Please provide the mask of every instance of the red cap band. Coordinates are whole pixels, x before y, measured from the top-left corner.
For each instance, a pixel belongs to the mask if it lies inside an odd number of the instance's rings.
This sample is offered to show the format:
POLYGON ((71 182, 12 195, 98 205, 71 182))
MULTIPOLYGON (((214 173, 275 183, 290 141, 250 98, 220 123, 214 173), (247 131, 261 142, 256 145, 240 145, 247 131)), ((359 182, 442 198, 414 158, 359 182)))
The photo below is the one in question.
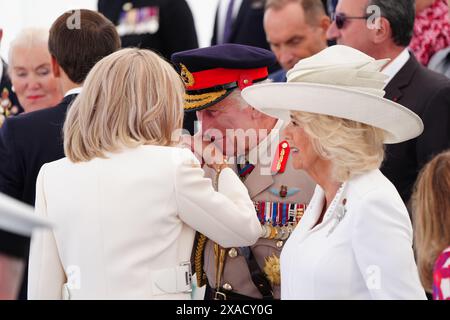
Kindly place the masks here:
POLYGON ((239 87, 241 90, 253 84, 254 80, 257 80, 265 78, 268 76, 268 70, 266 66, 262 68, 252 69, 231 69, 219 68, 201 71, 192 73, 194 80, 193 85, 185 87, 188 90, 200 90, 210 88, 235 82, 237 82, 239 87))

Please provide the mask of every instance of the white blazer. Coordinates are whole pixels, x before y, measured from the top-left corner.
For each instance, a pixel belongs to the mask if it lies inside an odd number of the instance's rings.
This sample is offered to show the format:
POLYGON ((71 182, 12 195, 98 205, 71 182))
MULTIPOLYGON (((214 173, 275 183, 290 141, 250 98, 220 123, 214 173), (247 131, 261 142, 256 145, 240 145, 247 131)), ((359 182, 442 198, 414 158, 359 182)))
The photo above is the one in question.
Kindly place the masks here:
POLYGON ((378 169, 368 173, 352 179, 345 184, 341 193, 338 193, 326 213, 322 223, 314 227, 321 213, 325 199, 324 192, 319 185, 304 216, 285 245, 281 255, 281 299, 427 299, 420 282, 412 248, 412 229, 407 210, 394 186, 378 169))
POLYGON ((30 299, 189 299, 188 267, 183 264, 189 262, 196 230, 225 247, 253 245, 261 234, 261 227, 246 189, 231 169, 222 170, 218 183, 220 193, 214 191, 211 180, 206 178, 195 156, 188 149, 154 146, 143 146, 133 149, 127 149, 117 154, 108 154, 108 159, 96 158, 87 162, 73 163, 66 158, 42 166, 37 182, 36 214, 48 217, 56 223, 55 231, 36 233, 33 237, 30 255, 28 293, 30 299))

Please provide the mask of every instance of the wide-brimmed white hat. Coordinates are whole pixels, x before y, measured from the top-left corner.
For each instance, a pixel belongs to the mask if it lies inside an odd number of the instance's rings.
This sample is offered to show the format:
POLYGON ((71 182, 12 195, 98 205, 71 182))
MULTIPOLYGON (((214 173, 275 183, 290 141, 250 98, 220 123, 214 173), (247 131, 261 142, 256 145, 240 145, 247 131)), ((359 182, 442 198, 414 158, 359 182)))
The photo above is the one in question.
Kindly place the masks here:
POLYGON ((242 92, 243 98, 255 108, 271 116, 285 120, 290 122, 290 111, 300 111, 328 115, 360 122, 386 130, 385 143, 399 143, 416 137, 423 132, 423 124, 420 118, 415 113, 401 105, 382 97, 386 94, 383 90, 387 76, 381 73, 381 69, 389 60, 377 60, 355 49, 345 46, 337 45, 328 48, 309 58, 301 60, 287 74, 287 83, 266 83, 247 87, 242 92))

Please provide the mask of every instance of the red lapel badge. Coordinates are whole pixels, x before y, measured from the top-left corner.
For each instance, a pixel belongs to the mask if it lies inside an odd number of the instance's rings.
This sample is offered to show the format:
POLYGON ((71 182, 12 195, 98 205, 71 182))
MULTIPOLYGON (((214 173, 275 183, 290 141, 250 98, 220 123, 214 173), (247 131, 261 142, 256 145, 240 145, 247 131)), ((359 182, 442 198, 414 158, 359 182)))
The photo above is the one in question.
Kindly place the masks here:
POLYGON ((272 167, 272 172, 275 173, 284 173, 285 171, 290 152, 290 147, 287 141, 283 141, 278 145, 278 150, 275 156, 272 167))

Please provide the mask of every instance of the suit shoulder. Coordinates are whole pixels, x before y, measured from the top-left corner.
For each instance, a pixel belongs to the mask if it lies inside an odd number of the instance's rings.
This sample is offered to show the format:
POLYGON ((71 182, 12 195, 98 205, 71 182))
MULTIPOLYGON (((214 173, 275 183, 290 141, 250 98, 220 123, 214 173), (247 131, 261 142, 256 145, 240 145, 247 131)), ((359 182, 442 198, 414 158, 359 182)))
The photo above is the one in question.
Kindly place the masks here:
POLYGON ((28 113, 23 113, 13 117, 9 117, 4 124, 5 130, 11 130, 22 135, 30 136, 34 136, 36 132, 41 130, 42 126, 46 126, 50 124, 56 124, 63 125, 65 118, 65 111, 61 109, 57 106, 58 107, 53 107, 28 113))
POLYGON ((446 90, 450 90, 450 79, 443 75, 427 68, 420 66, 418 71, 415 76, 414 80, 430 90, 437 91, 446 90))
POLYGON ((23 113, 11 118, 12 121, 16 123, 27 123, 31 122, 36 123, 43 121, 47 122, 48 120, 59 119, 65 119, 65 114, 67 109, 66 105, 59 104, 59 105, 52 107, 27 113, 23 113))

